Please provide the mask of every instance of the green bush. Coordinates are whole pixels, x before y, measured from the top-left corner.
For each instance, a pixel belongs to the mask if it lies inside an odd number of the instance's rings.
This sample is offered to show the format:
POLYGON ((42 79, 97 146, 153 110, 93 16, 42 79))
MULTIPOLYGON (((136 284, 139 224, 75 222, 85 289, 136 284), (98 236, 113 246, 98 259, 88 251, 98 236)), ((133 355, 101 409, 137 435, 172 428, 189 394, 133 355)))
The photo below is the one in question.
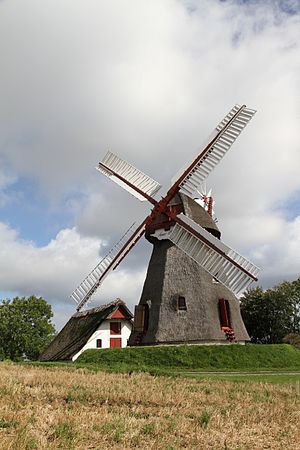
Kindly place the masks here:
POLYGON ((300 349, 300 334, 295 333, 291 333, 284 337, 283 342, 287 344, 290 344, 300 349))

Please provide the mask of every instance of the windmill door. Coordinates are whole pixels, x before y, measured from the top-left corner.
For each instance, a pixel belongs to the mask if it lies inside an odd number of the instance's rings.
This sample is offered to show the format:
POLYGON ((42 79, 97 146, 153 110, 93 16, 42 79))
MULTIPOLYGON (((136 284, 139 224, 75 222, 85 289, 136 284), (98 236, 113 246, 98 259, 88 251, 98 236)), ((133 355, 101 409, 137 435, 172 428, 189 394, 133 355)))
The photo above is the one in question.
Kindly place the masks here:
POLYGON ((120 338, 110 338, 110 348, 121 348, 122 346, 122 339, 120 338))
POLYGON ((144 305, 139 305, 135 307, 134 324, 134 330, 140 332, 146 332, 148 328, 149 320, 149 308, 148 304, 142 304, 144 305))

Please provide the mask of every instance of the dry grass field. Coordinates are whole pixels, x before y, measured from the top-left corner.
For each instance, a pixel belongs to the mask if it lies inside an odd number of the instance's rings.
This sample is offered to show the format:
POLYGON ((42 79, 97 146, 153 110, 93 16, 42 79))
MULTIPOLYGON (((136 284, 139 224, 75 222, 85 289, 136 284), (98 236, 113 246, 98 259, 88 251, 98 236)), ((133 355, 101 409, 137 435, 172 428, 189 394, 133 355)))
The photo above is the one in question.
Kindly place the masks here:
POLYGON ((92 373, 84 369, 48 368, 0 363, 0 449, 50 449, 154 449, 245 450, 281 449, 294 450, 300 449, 300 383, 280 384, 253 383, 161 377, 155 377, 145 374, 128 374, 92 373))

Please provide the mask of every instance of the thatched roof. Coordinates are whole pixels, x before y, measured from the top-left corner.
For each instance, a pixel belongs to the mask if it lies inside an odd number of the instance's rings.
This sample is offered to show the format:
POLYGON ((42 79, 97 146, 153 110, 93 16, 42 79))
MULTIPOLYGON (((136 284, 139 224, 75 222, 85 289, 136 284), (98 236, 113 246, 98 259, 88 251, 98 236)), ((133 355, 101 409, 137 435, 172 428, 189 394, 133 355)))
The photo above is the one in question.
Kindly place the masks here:
POLYGON ((193 220, 215 236, 220 239, 221 234, 216 224, 212 218, 204 208, 199 205, 196 201, 189 197, 183 194, 180 194, 181 199, 183 204, 184 210, 185 215, 193 220))
MULTIPOLYGON (((227 343, 226 338, 220 327, 218 304, 220 297, 228 300, 230 307, 231 322, 238 342, 250 340, 240 314, 239 302, 232 292, 220 283, 215 283, 211 275, 177 247, 167 240, 154 242, 153 252, 150 261, 141 299, 139 304, 147 304, 149 309, 149 325, 147 330, 143 335, 140 341, 140 345, 192 343, 227 343), (178 295, 186 299, 187 311, 179 311, 177 307, 178 295)), ((135 345, 136 333, 134 330, 129 340, 129 345, 135 345)))
POLYGON ((127 319, 131 320, 133 316, 122 300, 117 299, 107 304, 92 309, 78 312, 73 315, 44 352, 40 355, 39 360, 42 361, 60 361, 71 360, 74 355, 80 350, 105 319, 110 319, 116 310, 120 308, 122 312, 127 319))
MULTIPOLYGON (((146 305, 149 315, 147 328, 142 334, 137 330, 132 331, 129 341, 129 345, 144 345, 194 343, 228 343, 220 325, 218 303, 221 298, 228 300, 230 309, 231 323, 238 341, 243 342, 248 341, 249 337, 241 317, 239 302, 232 292, 220 283, 216 283, 212 276, 203 268, 176 246, 166 239, 161 241, 152 238, 153 249, 139 305, 146 305), (177 304, 179 296, 184 298, 187 306, 186 311, 178 311, 177 304)), ((187 196, 180 194, 176 204, 181 200, 185 214, 218 238, 221 234, 212 218, 204 208, 187 196)))

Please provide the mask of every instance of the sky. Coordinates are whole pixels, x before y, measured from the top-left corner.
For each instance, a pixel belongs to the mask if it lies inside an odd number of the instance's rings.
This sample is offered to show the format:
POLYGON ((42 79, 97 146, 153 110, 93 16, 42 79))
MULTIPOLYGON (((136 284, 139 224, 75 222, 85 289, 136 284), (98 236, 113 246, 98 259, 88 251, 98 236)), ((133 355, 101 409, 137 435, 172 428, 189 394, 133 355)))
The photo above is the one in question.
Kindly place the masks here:
MULTIPOLYGON (((171 178, 201 150, 201 144, 219 122, 236 103, 245 104, 258 112, 223 160, 207 179, 207 188, 212 188, 222 240, 261 268, 258 285, 267 288, 284 280, 294 280, 300 276, 300 66, 300 1, 175 0, 66 0, 1 0, 0 5, 0 42, 1 64, 0 91, 0 299, 34 294, 45 298, 52 306, 56 328, 60 329, 77 307, 69 295, 134 221, 140 222, 150 210, 150 205, 140 202, 94 169, 108 149, 131 163, 163 185, 162 194, 169 187, 171 178)), ((105 281, 89 307, 121 297, 131 309, 138 303, 151 251, 151 244, 143 240, 105 281)))

